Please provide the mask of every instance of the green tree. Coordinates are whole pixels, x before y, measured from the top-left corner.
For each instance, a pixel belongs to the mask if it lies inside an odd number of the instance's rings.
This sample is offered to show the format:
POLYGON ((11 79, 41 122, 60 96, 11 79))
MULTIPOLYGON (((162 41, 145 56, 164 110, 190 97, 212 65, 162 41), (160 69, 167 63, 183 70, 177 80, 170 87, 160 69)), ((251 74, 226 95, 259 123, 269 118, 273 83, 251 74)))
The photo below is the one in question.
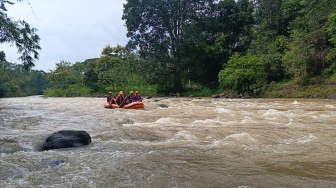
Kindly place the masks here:
POLYGON ((282 36, 278 36, 272 44, 270 44, 268 50, 264 54, 260 55, 261 59, 263 62, 265 66, 265 71, 267 74, 267 81, 268 83, 280 81, 287 77, 286 71, 285 70, 285 66, 283 62, 283 58, 285 53, 288 48, 288 40, 285 36, 281 35, 282 36))
POLYGON ((115 46, 117 47, 112 47, 108 45, 103 49, 102 54, 102 55, 97 61, 95 69, 95 73, 96 73, 98 78, 98 82, 101 86, 102 87, 106 86, 115 89, 116 86, 120 87, 126 84, 127 84, 129 75, 130 75, 129 68, 129 64, 126 59, 127 52, 126 48, 119 45, 115 46))
POLYGON ((229 60, 230 56, 236 53, 244 54, 250 45, 252 28, 254 23, 253 16, 253 5, 247 0, 240 0, 236 1, 232 0, 223 0, 216 3, 214 3, 208 11, 206 15, 198 16, 201 18, 193 25, 188 25, 184 38, 186 39, 186 44, 187 49, 183 56, 188 58, 189 62, 187 69, 190 71, 188 77, 197 82, 209 86, 213 85, 218 86, 218 73, 229 60))
MULTIPOLYGON (((39 58, 38 50, 41 49, 39 45, 40 38, 36 33, 37 29, 31 27, 27 22, 23 20, 15 21, 8 17, 6 13, 7 11, 5 4, 13 5, 15 3, 11 0, 0 0, 0 43, 8 43, 13 44, 17 47, 18 51, 21 55, 19 58, 22 61, 25 68, 28 69, 34 66, 34 61, 39 58)), ((23 0, 17 0, 19 2, 23 0)))
POLYGON ((14 97, 34 95, 39 95, 43 94, 44 89, 49 85, 46 79, 47 75, 44 71, 30 70, 28 71, 24 69, 23 65, 19 64, 19 65, 4 61, 0 61, 0 97, 14 97))
POLYGON ((245 93, 252 94, 260 94, 264 89, 266 82, 266 75, 265 71, 264 64, 258 57, 250 55, 244 56, 240 56, 237 54, 232 56, 226 68, 219 73, 219 80, 221 89, 232 90, 239 94, 245 93))
POLYGON ((93 92, 96 92, 100 90, 100 88, 97 82, 98 82, 98 75, 95 70, 96 68, 97 62, 97 58, 93 58, 95 59, 88 59, 84 61, 85 66, 84 79, 84 83, 87 87, 91 88, 93 92))
POLYGON ((255 11, 254 18, 255 20, 254 35, 252 35, 253 39, 249 51, 257 55, 268 53, 271 44, 275 41, 278 36, 282 36, 289 37, 289 24, 299 16, 302 15, 301 10, 303 6, 300 1, 294 0, 284 0, 280 1, 268 0, 254 0, 255 11))
POLYGON ((210 0, 204 0, 198 1, 194 0, 186 1, 175 0, 167 1, 163 0, 153 1, 149 1, 129 0, 124 6, 123 18, 126 22, 128 32, 127 35, 130 39, 129 46, 132 48, 138 48, 140 56, 153 62, 157 62, 160 66, 159 70, 164 75, 168 75, 169 80, 168 82, 173 84, 167 87, 176 91, 183 91, 182 80, 182 63, 183 63, 180 46, 183 39, 182 38, 186 25, 192 23, 197 17, 197 10, 201 10, 206 11, 208 4, 213 2, 210 0))
POLYGON ((246 51, 250 42, 251 27, 253 23, 252 11, 253 7, 248 0, 224 0, 220 1, 210 0, 200 0, 182 1, 178 0, 166 1, 146 1, 130 0, 124 6, 124 12, 123 19, 126 20, 126 25, 130 39, 129 46, 139 50, 140 57, 144 58, 146 65, 146 69, 151 70, 153 79, 164 89, 174 91, 179 91, 183 90, 183 84, 190 80, 203 84, 210 85, 218 80, 217 76, 222 67, 233 53, 246 51))
POLYGON ((83 79, 82 80, 83 75, 81 75, 81 70, 78 71, 80 72, 74 71, 73 66, 71 63, 72 62, 64 61, 59 62, 61 63, 56 63, 56 69, 53 71, 48 75, 48 79, 53 87, 57 87, 65 89, 69 87, 69 86, 77 83, 81 83, 83 79))
POLYGON ((56 69, 50 72, 47 77, 50 82, 50 86, 51 87, 46 90, 45 91, 45 95, 48 96, 69 97, 84 96, 89 96, 92 92, 90 88, 86 86, 85 85, 84 81, 85 75, 84 76, 85 70, 85 64, 82 62, 77 62, 73 64, 67 61, 60 61, 62 62, 56 64, 56 69))
POLYGON ((30 75, 29 78, 29 89, 32 94, 42 95, 44 94, 44 90, 49 86, 49 84, 47 80, 47 73, 46 73, 43 71, 33 70, 30 75))
POLYGON ((336 63, 336 13, 333 13, 329 15, 327 25, 327 32, 330 37, 329 40, 333 45, 332 49, 329 53, 326 58, 326 62, 327 61, 331 63, 336 63))
POLYGON ((300 1, 302 9, 299 11, 303 13, 290 23, 290 34, 288 48, 283 59, 286 69, 290 75, 297 77, 301 77, 305 78, 318 75, 327 67, 326 62, 326 58, 331 50, 331 46, 328 40, 326 25, 329 15, 335 12, 336 3, 332 0, 319 1, 315 0, 300 1))

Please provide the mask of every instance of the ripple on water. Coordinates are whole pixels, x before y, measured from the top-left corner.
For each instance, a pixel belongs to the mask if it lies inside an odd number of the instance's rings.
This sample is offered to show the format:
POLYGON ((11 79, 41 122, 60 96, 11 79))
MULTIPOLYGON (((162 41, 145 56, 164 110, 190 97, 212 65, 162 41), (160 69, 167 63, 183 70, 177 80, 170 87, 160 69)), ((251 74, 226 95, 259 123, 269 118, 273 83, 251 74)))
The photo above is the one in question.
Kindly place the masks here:
POLYGON ((257 143, 257 140, 254 138, 248 133, 242 132, 244 133, 239 133, 231 134, 222 139, 218 139, 213 141, 212 146, 215 147, 223 145, 235 145, 240 146, 245 145, 243 146, 249 145, 253 145, 257 143))
POLYGON ((174 143, 185 143, 194 144, 192 145, 197 144, 198 140, 196 136, 191 132, 187 131, 179 131, 170 139, 166 140, 166 142, 171 144, 174 143))
POLYGON ((172 118, 168 117, 169 118, 160 118, 154 123, 165 124, 171 124, 178 123, 177 119, 176 118, 172 118))
POLYGON ((231 110, 227 109, 228 108, 216 107, 214 110, 215 112, 220 113, 229 113, 227 114, 231 113, 231 110))
POLYGON ((305 135, 307 136, 303 136, 293 139, 287 139, 283 140, 283 143, 288 145, 291 144, 298 144, 303 145, 301 144, 306 144, 313 141, 317 139, 318 138, 314 135, 310 133, 311 134, 305 135))
POLYGON ((255 99, 231 100, 204 98, 200 99, 170 98, 160 98, 160 103, 154 98, 145 100, 145 110, 106 109, 102 107, 106 98, 54 98, 44 99, 29 97, 25 98, 0 99, 1 110, 0 115, 0 152, 10 152, 0 154, 0 187, 224 187, 295 187, 336 187, 334 176, 336 168, 335 162, 336 142, 335 134, 336 100, 318 100, 284 99, 255 99), (51 133, 61 129, 87 130, 92 137, 92 142, 88 147, 40 152, 31 151, 51 133), (159 104, 165 104, 169 107, 160 109, 159 104), (269 168, 264 166, 271 163, 269 168))
POLYGON ((216 126, 220 126, 224 125, 224 122, 218 121, 219 120, 210 119, 206 119, 204 120, 196 120, 192 122, 192 126, 194 127, 195 126, 212 126, 210 127, 216 126))

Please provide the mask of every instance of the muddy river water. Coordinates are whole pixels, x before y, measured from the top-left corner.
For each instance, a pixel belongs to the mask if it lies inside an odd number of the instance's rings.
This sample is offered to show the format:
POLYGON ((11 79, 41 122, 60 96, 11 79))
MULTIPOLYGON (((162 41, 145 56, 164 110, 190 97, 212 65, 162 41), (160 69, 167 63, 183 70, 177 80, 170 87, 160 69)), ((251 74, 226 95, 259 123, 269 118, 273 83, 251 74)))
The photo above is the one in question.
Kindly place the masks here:
POLYGON ((247 188, 272 187, 336 187, 336 100, 288 99, 225 99, 203 98, 156 98, 144 99, 145 108, 136 110, 132 109, 107 109, 103 108, 104 98, 44 98, 40 95, 30 97, 0 99, 0 187, 48 187, 59 188, 68 187, 77 188, 90 187, 94 188, 109 187, 219 187, 247 188), (38 152, 39 148, 47 136, 57 130, 85 130, 92 136, 92 143, 85 147, 38 152))

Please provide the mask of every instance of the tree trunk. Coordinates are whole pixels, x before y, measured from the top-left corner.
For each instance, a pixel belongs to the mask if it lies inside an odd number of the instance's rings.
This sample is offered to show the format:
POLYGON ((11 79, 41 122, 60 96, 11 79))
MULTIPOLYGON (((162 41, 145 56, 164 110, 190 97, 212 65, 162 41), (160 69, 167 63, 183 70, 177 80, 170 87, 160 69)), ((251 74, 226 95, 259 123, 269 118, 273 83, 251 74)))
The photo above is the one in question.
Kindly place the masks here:
POLYGON ((182 81, 181 74, 180 65, 181 61, 182 60, 178 59, 175 64, 174 69, 174 90, 177 92, 182 92, 183 90, 182 81))

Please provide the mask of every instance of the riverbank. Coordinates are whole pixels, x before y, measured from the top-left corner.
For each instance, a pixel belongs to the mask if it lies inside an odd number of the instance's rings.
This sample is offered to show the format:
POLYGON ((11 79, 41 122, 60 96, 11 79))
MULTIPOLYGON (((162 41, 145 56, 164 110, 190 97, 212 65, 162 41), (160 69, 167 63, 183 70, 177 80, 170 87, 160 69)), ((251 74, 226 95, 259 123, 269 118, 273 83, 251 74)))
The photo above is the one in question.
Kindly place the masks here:
MULTIPOLYGON (((143 85, 140 90, 142 96, 163 97, 201 97, 224 98, 305 98, 328 99, 336 99, 336 78, 330 77, 328 78, 312 78, 308 80, 299 79, 293 80, 277 83, 271 83, 264 86, 263 90, 256 93, 239 93, 235 91, 229 90, 219 90, 216 88, 211 89, 204 86, 199 85, 195 84, 186 86, 183 92, 160 92, 150 87, 147 88, 143 85)), ((50 97, 107 97, 107 91, 101 91, 93 93, 88 89, 80 88, 82 89, 71 89, 69 92, 69 89, 53 88, 48 88, 44 93, 45 96, 50 97)), ((119 90, 128 91, 129 87, 122 88, 113 90, 113 93, 117 94, 119 90)))
POLYGON ((270 98, 268 97, 285 98, 307 98, 328 99, 336 99, 336 82, 335 82, 331 80, 323 80, 313 79, 308 82, 309 83, 304 83, 297 81, 275 84, 270 84, 270 87, 267 92, 264 93, 265 97, 270 98))

